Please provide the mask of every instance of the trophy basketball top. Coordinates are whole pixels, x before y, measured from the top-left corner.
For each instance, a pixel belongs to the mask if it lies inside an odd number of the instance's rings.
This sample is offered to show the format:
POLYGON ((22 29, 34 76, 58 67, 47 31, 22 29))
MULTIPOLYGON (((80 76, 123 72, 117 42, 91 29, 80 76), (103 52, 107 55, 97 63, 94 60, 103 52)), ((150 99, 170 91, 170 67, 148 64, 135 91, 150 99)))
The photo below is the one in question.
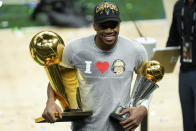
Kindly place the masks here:
POLYGON ((32 38, 32 39, 30 43, 30 51, 31 55, 35 61, 39 64, 43 66, 47 66, 52 64, 56 64, 60 62, 60 54, 58 54, 58 50, 63 48, 64 47, 64 43, 61 37, 57 34, 51 31, 42 31, 38 33, 32 38))
POLYGON ((158 61, 152 60, 154 61, 149 61, 146 63, 145 64, 143 70, 143 75, 146 76, 146 77, 154 82, 158 82, 159 81, 163 78, 164 74, 164 68, 158 61))

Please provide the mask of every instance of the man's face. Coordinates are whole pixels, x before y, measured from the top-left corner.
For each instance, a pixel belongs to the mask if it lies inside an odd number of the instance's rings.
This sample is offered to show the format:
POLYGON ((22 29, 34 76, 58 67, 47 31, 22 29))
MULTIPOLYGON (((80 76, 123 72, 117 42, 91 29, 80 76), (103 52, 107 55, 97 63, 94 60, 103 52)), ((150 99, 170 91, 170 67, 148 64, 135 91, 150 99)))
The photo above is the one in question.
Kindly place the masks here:
POLYGON ((118 36, 120 28, 120 24, 119 22, 109 21, 107 22, 106 22, 98 24, 94 24, 94 28, 97 33, 97 36, 100 42, 108 46, 109 45, 114 45, 116 43, 118 36))

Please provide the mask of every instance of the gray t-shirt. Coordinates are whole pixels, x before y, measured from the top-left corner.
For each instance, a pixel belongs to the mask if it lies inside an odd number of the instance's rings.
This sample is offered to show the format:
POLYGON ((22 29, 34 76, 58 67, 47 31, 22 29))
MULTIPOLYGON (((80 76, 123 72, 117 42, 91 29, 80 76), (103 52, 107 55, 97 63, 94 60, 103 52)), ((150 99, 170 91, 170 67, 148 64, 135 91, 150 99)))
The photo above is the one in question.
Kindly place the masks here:
MULTIPOLYGON (((134 42, 124 37, 119 36, 116 46, 112 49, 108 51, 104 51, 98 48, 94 41, 95 34, 90 36, 81 38, 70 41, 67 45, 63 52, 62 63, 65 66, 69 68, 76 68, 78 72, 78 78, 82 104, 82 109, 86 111, 91 110, 93 111, 93 115, 87 119, 83 120, 79 120, 78 122, 73 122, 72 125, 74 131, 118 131, 122 130, 122 129, 119 123, 112 120, 109 116, 119 104, 128 104, 130 96, 131 83, 133 74, 134 71, 138 72, 140 67, 147 59, 147 54, 144 48, 141 44, 134 42)), ((146 100, 143 105, 147 107, 150 100, 146 100)))

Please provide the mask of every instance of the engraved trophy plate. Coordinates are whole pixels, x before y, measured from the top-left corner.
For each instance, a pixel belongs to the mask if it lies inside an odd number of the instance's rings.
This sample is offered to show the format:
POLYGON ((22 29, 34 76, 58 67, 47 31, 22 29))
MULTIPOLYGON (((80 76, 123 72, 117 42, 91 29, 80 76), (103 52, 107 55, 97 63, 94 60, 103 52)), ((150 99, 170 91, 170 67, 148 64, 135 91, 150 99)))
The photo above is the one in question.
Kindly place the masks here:
MULTIPOLYGON (((30 43, 30 52, 32 57, 39 65, 44 66, 44 68, 46 72, 53 90, 56 96, 56 97, 59 101, 64 112, 62 114, 62 119, 58 119, 57 121, 58 122, 73 121, 91 116, 92 115, 92 111, 86 111, 82 110, 82 104, 81 102, 79 89, 77 77, 76 69, 72 69, 63 67, 59 65, 59 64, 61 60, 63 50, 65 45, 61 37, 57 34, 51 31, 43 31, 38 33, 32 38, 32 39, 30 43)), ((36 123, 45 122, 44 117, 40 117, 36 119, 35 120, 36 123)), ((58 118, 60 114, 56 113, 54 115, 58 118)))

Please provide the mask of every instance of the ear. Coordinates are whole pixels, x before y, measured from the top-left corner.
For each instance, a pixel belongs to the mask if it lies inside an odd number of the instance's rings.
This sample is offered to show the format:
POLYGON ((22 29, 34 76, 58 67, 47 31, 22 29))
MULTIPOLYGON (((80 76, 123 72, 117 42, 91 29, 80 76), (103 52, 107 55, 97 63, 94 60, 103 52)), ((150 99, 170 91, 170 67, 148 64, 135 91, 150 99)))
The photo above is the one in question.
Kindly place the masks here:
POLYGON ((93 27, 96 32, 97 30, 97 26, 94 22, 93 24, 93 27))
POLYGON ((120 21, 118 24, 118 25, 120 29, 120 23, 121 25, 120 21))

